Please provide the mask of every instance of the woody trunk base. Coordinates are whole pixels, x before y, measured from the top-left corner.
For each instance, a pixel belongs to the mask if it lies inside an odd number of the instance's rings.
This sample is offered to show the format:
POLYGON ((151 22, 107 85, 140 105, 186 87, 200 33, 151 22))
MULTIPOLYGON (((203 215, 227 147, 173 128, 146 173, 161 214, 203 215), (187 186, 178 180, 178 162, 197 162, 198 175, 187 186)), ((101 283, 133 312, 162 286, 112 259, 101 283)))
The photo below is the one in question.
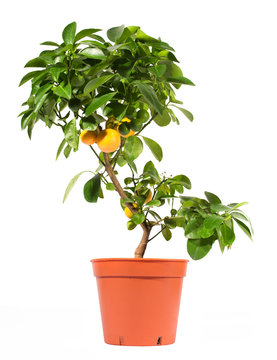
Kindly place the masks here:
POLYGON ((186 269, 188 260, 174 259, 154 259, 118 258, 112 259, 97 259, 91 260, 93 267, 94 274, 97 278, 97 282, 102 321, 105 342, 109 344, 118 345, 141 346, 168 345, 175 342, 176 332, 183 278, 186 274, 186 269))

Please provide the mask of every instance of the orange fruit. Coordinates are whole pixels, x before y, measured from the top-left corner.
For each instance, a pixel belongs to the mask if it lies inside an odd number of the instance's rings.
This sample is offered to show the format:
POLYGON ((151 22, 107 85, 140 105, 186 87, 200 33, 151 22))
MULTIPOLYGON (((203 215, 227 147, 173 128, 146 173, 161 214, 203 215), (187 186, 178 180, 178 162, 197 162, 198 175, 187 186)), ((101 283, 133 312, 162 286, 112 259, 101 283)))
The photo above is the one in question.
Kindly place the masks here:
POLYGON ((106 153, 110 153, 115 151, 120 145, 121 144, 121 140, 119 132, 113 129, 107 129, 100 131, 100 132, 97 137, 96 141, 98 146, 100 150, 106 153))
MULTIPOLYGON (((121 121, 116 127, 115 129, 118 130, 119 125, 124 122, 131 122, 131 120, 129 118, 125 117, 121 120, 121 121)), ((123 137, 126 138, 127 138, 135 134, 136 133, 132 130, 130 130, 130 132, 126 135, 119 134, 123 137)))
MULTIPOLYGON (((127 207, 125 207, 124 211, 126 215, 128 218, 132 218, 133 214, 129 208, 127 207)), ((132 203, 133 207, 137 208, 137 205, 133 203, 133 205, 132 203)))
POLYGON ((145 201, 145 204, 149 202, 150 200, 151 202, 152 196, 152 191, 150 190, 147 197, 145 201))
POLYGON ((88 130, 83 130, 80 135, 80 139, 83 143, 87 145, 91 145, 95 143, 97 138, 97 134, 96 131, 88 130))

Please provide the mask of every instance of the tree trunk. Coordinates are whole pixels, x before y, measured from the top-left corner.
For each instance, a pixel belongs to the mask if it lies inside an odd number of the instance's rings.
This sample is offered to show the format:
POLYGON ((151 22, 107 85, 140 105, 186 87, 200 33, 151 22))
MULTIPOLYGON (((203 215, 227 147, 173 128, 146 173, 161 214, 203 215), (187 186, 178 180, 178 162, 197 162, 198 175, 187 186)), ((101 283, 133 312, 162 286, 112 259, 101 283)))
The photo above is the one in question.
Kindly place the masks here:
MULTIPOLYGON (((115 188, 119 194, 122 199, 126 199, 127 197, 121 185, 118 180, 110 163, 109 154, 107 153, 103 153, 104 157, 105 164, 105 168, 115 188)), ((140 224, 143 230, 143 233, 142 238, 138 246, 135 251, 135 258, 143 258, 148 242, 149 237, 151 229, 151 226, 148 226, 146 220, 141 224, 140 224)), ((137 213, 137 210, 130 203, 126 203, 126 205, 130 210, 133 213, 137 213)))

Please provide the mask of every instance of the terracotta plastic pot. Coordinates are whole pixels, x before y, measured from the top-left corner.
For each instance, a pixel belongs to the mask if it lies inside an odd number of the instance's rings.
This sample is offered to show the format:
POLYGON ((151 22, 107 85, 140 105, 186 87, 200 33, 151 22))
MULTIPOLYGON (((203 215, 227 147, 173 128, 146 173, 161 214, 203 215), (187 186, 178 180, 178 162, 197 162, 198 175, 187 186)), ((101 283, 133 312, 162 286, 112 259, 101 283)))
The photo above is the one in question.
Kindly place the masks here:
POLYGON ((186 269, 188 260, 174 259, 150 259, 120 258, 114 259, 109 258, 105 259, 97 259, 91 260, 93 267, 94 274, 97 279, 98 290, 104 336, 105 343, 116 345, 146 346, 153 345, 162 345, 171 344, 175 342, 177 324, 183 278, 186 273, 186 269))

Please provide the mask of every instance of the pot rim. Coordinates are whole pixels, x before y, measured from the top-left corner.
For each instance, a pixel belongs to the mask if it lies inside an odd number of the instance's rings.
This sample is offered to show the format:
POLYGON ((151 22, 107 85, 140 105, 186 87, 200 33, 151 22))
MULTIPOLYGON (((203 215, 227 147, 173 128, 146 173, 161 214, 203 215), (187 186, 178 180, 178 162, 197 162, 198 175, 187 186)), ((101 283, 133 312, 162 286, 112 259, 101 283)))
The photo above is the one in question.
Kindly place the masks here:
POLYGON ((141 262, 180 262, 184 262, 186 263, 190 261, 186 259, 181 259, 163 258, 95 258, 97 259, 92 259, 89 261, 93 263, 95 262, 114 261, 122 261, 141 262))

